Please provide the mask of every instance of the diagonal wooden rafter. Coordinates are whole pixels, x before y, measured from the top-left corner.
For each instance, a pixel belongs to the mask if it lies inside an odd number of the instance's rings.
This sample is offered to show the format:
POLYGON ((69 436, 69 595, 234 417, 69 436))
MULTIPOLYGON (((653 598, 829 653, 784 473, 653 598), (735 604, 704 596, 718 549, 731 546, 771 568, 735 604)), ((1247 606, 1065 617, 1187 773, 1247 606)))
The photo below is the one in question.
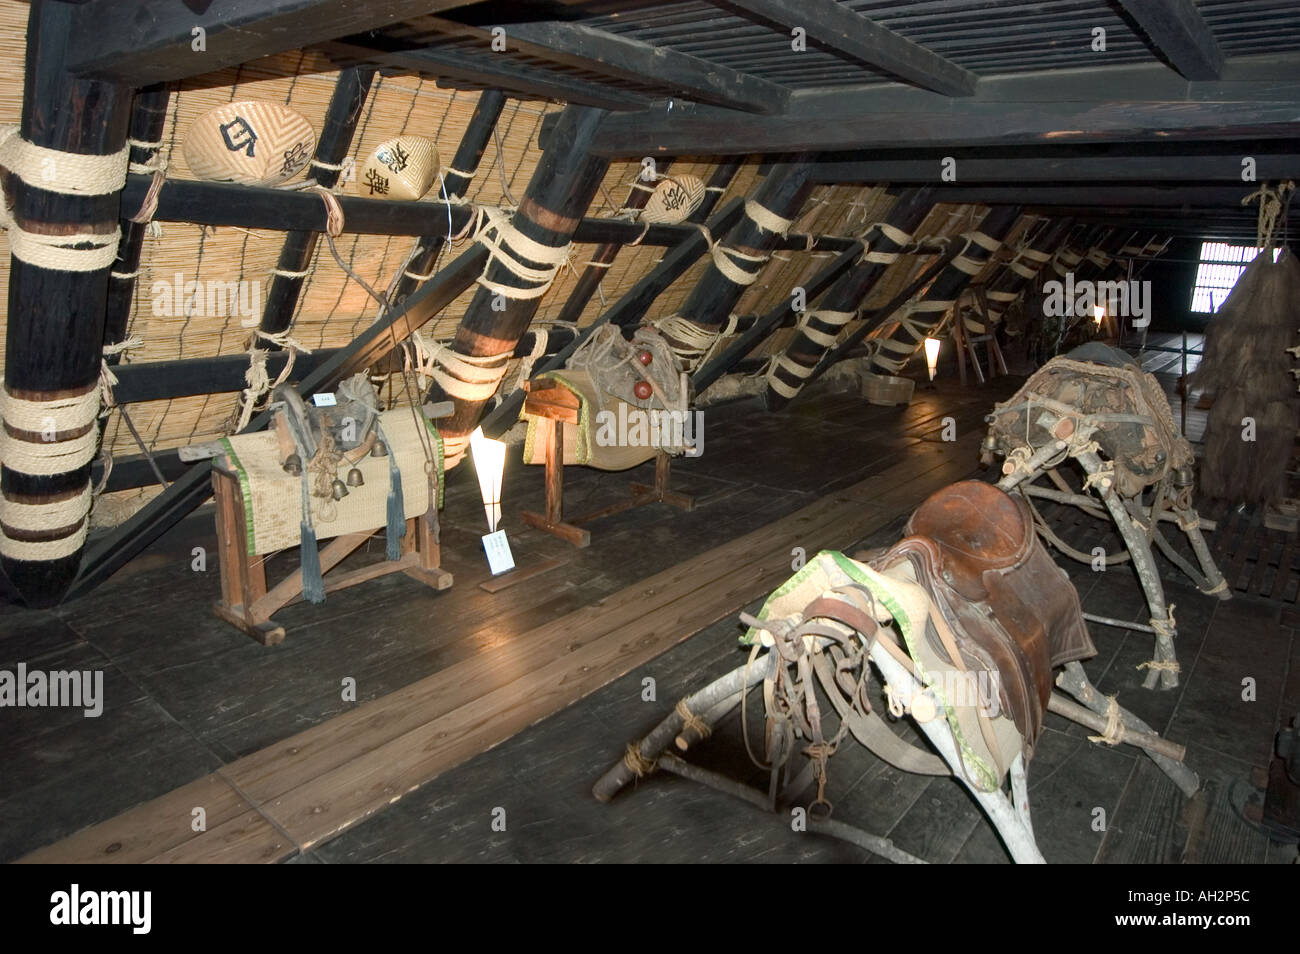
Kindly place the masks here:
POLYGON ((1120 4, 1146 35, 1155 51, 1166 59, 1175 70, 1188 80, 1213 80, 1219 77, 1223 64, 1223 55, 1213 35, 1192 0, 1119 0, 1120 4))
POLYGON ((839 56, 889 73, 910 84, 950 96, 968 96, 973 93, 978 79, 974 74, 953 62, 856 12, 835 0, 709 0, 756 21, 777 25, 786 30, 804 29, 808 41, 839 56))

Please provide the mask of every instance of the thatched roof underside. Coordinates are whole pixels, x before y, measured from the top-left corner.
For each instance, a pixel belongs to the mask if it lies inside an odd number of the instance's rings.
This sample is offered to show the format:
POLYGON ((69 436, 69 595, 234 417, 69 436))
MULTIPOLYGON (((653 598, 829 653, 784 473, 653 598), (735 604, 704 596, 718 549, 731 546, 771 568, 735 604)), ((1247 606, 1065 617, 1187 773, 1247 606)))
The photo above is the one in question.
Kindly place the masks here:
MULTIPOLYGON (((205 314, 198 307, 177 316, 155 315, 154 298, 181 276, 186 281, 261 281, 264 295, 284 237, 280 232, 162 223, 157 233, 145 239, 129 335, 144 342, 125 356, 127 363, 243 353, 250 333, 239 315, 205 314)), ((180 146, 192 121, 214 106, 241 98, 289 103, 319 130, 338 74, 323 57, 294 51, 186 81, 172 97, 163 139, 168 178, 192 178, 180 146)), ((446 163, 472 115, 478 93, 445 89, 418 77, 376 77, 351 151, 360 164, 380 142, 405 132, 434 138, 446 163)), ((342 346, 352 340, 376 315, 376 303, 336 265, 324 243, 319 243, 290 334, 309 348, 342 346)), ((544 116, 563 107, 554 102, 509 100, 498 126, 500 149, 490 143, 467 199, 475 204, 506 205, 523 194, 540 154, 536 140, 544 116)), ((225 435, 239 396, 236 392, 132 405, 129 411, 146 445, 161 450, 225 435)), ((894 201, 880 186, 819 186, 795 229, 820 234, 853 235, 881 217, 894 201)), ((0 122, 17 123, 20 115, 27 3, 0 0, 0 122)), ((738 314, 766 311, 822 266, 830 254, 792 251, 776 253, 736 308, 738 314)), ((416 240, 406 237, 343 235, 338 250, 356 273, 376 288, 388 288, 416 240)), ((611 302, 650 270, 663 252, 662 248, 624 248, 582 316, 581 325, 592 321, 602 310, 602 297, 611 302)), ((589 216, 609 216, 620 208, 639 169, 634 162, 613 163, 589 216)), ((981 206, 939 204, 916 234, 955 235, 977 223, 986 210, 981 206)), ((594 246, 576 246, 571 263, 542 300, 535 322, 545 324, 559 313, 594 246)), ((863 302, 866 309, 884 302, 913 277, 922 260, 903 257, 863 302)), ((649 317, 673 313, 706 268, 707 256, 659 298, 649 317)), ((451 338, 473 291, 452 304, 423 334, 441 340, 451 338)), ((114 456, 139 453, 117 414, 108 423, 105 442, 114 456)), ((746 163, 722 199, 751 194, 758 180, 758 157, 746 163)), ((0 299, 6 301, 10 257, 7 237, 0 236, 0 299)), ((707 179, 714 162, 678 160, 672 170, 707 179)), ((770 337, 758 354, 781 350, 794 330, 789 328, 770 337)), ((1026 215, 1007 244, 1035 220, 1026 215)), ((441 264, 460 250, 445 250, 441 264)), ((157 491, 130 491, 132 498, 157 491)))

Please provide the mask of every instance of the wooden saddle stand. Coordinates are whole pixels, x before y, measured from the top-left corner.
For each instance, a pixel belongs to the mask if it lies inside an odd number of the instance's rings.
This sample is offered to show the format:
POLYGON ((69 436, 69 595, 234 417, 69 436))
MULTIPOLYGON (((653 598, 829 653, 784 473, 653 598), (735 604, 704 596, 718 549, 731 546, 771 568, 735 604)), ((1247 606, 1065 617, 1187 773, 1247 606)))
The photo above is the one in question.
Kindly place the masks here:
MULTIPOLYGON (((248 554, 246 519, 239 479, 223 454, 214 460, 213 479, 222 597, 212 606, 215 614, 267 647, 283 642, 286 629, 272 618, 280 609, 303 600, 303 574, 301 566, 268 589, 265 562, 272 554, 248 554)), ((440 568, 438 493, 434 491, 425 513, 407 519, 399 560, 382 559, 365 567, 330 573, 371 538, 386 531, 384 526, 337 536, 320 549, 319 558, 325 593, 339 591, 398 571, 439 591, 452 587, 453 575, 440 568)))
POLYGON ((522 510, 521 516, 526 524, 556 536, 580 548, 590 545, 590 532, 578 525, 646 504, 664 503, 688 512, 694 508, 694 497, 669 489, 671 456, 661 451, 656 455, 654 485, 631 482, 629 499, 564 520, 563 508, 564 423, 578 425, 580 408, 579 398, 570 390, 552 379, 542 379, 523 383, 528 394, 524 406, 524 413, 538 418, 538 435, 545 443, 545 514, 522 510))

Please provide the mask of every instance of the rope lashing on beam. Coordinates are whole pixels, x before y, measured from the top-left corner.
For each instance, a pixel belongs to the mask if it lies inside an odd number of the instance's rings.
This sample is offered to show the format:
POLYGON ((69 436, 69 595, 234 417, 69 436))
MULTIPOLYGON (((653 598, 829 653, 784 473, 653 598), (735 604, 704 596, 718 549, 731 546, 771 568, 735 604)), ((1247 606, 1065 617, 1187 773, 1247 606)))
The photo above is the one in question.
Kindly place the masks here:
POLYGON ((0 165, 32 187, 65 195, 94 196, 119 192, 125 185, 129 161, 130 144, 125 144, 116 154, 96 155, 60 151, 37 145, 23 138, 16 123, 0 125, 0 165))
MULTIPOLYGON (((23 138, 16 124, 0 125, 0 166, 31 187, 66 195, 87 196, 105 195, 120 191, 125 183, 128 168, 130 144, 109 155, 90 155, 60 151, 36 145, 23 138)), ((9 230, 12 255, 25 263, 50 270, 73 272, 88 272, 108 268, 116 258, 121 234, 118 226, 108 233, 87 232, 58 235, 30 231, 19 225, 0 201, 0 225, 9 230)))
POLYGON ((107 359, 114 356, 121 355, 144 344, 144 339, 139 336, 133 336, 118 342, 103 346, 99 383, 104 415, 107 415, 110 409, 116 406, 113 389, 119 382, 117 377, 107 359))
POLYGON ((0 432, 0 459, 6 468, 25 474, 43 476, 67 473, 85 465, 95 457, 99 437, 97 423, 101 398, 99 383, 96 379, 84 392, 43 401, 31 400, 15 396, 6 388, 0 392, 0 410, 5 424, 0 432))
POLYGON ((1083 254, 1076 252, 1071 249, 1066 248, 1061 250, 1052 263, 1052 270, 1059 275, 1064 276, 1080 263, 1084 257, 1083 254))
POLYGON ((837 311, 821 309, 804 311, 801 315, 796 326, 797 333, 801 333, 810 340, 824 348, 830 348, 836 345, 839 334, 845 326, 857 316, 857 311, 837 311), (821 326, 816 328, 814 322, 821 326))
POLYGON ((731 313, 726 324, 718 326, 703 325, 675 313, 652 320, 650 324, 660 332, 685 371, 692 372, 710 358, 722 340, 736 333, 739 317, 731 313))
POLYGON ((254 411, 266 395, 285 382, 290 377, 298 352, 311 354, 311 350, 291 336, 287 331, 271 332, 255 329, 248 346, 249 366, 245 373, 246 386, 241 393, 238 413, 231 428, 232 433, 242 432, 248 425, 254 411), (256 347, 259 339, 289 352, 285 366, 274 382, 270 380, 267 365, 269 353, 268 349, 256 347))
POLYGON ((864 250, 858 261, 887 265, 891 264, 898 259, 901 255, 906 254, 913 241, 914 235, 884 221, 879 221, 872 224, 859 238, 864 241, 864 250), (898 247, 892 251, 873 250, 869 245, 865 244, 865 240, 873 231, 877 231, 898 247))
POLYGON ((147 142, 129 138, 127 142, 128 147, 150 152, 152 156, 145 162, 129 162, 128 171, 134 174, 148 174, 152 176, 149 188, 146 193, 137 212, 127 218, 130 222, 141 224, 151 224, 157 209, 160 194, 166 179, 168 160, 160 153, 162 140, 147 142))
POLYGON ((804 365, 793 360, 785 351, 769 360, 766 372, 766 379, 769 387, 783 398, 792 399, 800 393, 805 381, 815 371, 815 365, 804 365), (779 375, 778 370, 798 381, 793 385, 789 384, 779 375))
POLYGON ((475 280, 478 284, 510 300, 528 300, 540 297, 548 291, 560 269, 568 260, 572 246, 570 242, 562 246, 549 246, 529 238, 513 225, 511 214, 493 207, 477 207, 473 238, 489 252, 482 274, 475 280), (523 286, 507 285, 488 278, 488 272, 493 262, 500 263, 512 276, 527 284, 523 286))
POLYGON ((747 198, 744 205, 744 214, 763 230, 785 236, 795 220, 782 217, 763 206, 755 200, 747 198))
POLYGON ((904 306, 894 319, 897 323, 896 330, 907 334, 907 340, 897 340, 893 336, 874 338, 877 349, 871 360, 878 366, 894 372, 901 371, 923 343, 926 337, 937 335, 946 323, 947 315, 956 300, 920 300, 911 302, 904 306), (913 318, 912 314, 939 315, 935 320, 921 320, 913 318), (898 355, 898 359, 886 357, 880 351, 888 351, 898 355))

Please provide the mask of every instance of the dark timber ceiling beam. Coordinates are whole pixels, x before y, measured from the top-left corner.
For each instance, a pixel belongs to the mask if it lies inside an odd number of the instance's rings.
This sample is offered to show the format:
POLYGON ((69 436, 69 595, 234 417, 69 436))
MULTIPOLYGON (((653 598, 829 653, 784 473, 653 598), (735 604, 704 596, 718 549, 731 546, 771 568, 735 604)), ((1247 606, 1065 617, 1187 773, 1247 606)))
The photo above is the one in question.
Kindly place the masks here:
MULTIPOLYGON (((1086 155, 1026 156, 1023 151, 994 155, 953 156, 956 182, 1009 183, 1210 181, 1242 183, 1244 150, 1214 154, 1185 154, 1172 150, 1149 155, 1086 155)), ((943 187, 943 156, 936 151, 934 157, 883 158, 878 154, 842 154, 822 155, 813 171, 814 181, 825 184, 930 183, 943 187)), ((1250 150, 1256 181, 1300 178, 1300 151, 1293 150, 1281 154, 1250 150)))
POLYGON ((435 78, 443 85, 500 89, 518 96, 558 100, 571 104, 620 111, 645 109, 653 98, 649 95, 628 92, 523 63, 508 55, 487 50, 473 52, 450 47, 429 47, 413 48, 385 37, 351 36, 321 44, 324 52, 340 65, 372 64, 386 71, 410 73, 435 78))
POLYGON ((1178 185, 1168 186, 1072 183, 1064 182, 1055 185, 953 184, 935 190, 936 200, 957 203, 977 203, 993 205, 1075 206, 1112 207, 1196 207, 1220 210, 1240 208, 1241 200, 1259 187, 1259 183, 1241 183, 1235 186, 1213 185, 1178 185))
MULTIPOLYGON (((323 231, 326 227, 326 208, 317 194, 227 183, 170 179, 159 191, 155 221, 173 221, 201 225, 286 231, 295 230, 323 231)), ((452 235, 466 226, 475 213, 472 206, 437 201, 391 201, 343 195, 338 200, 344 215, 343 234, 375 234, 397 236, 446 235, 450 216, 452 235)), ((584 244, 633 243, 649 246, 674 246, 699 232, 693 226, 656 224, 649 226, 623 218, 580 218, 573 241, 584 244)), ((122 193, 121 211, 128 215, 135 213, 148 190, 152 176, 131 174, 122 193)), ((815 250, 839 252, 853 242, 847 237, 814 235, 815 250)), ((773 247, 780 250, 806 250, 807 235, 793 233, 774 239, 773 247)))
POLYGON ((336 37, 381 28, 406 19, 465 6, 469 0, 211 0, 207 3, 170 0, 91 0, 79 7, 73 27, 69 68, 75 74, 137 87, 195 76, 269 55, 310 46, 336 37), (196 28, 202 30, 203 50, 196 49, 196 28))
MULTIPOLYGON (((553 63, 651 87, 698 102, 756 113, 775 113, 783 110, 790 90, 769 81, 665 47, 657 47, 643 41, 569 22, 538 21, 501 24, 507 52, 517 52, 553 63)), ((482 57, 490 62, 502 56, 492 50, 493 32, 486 26, 465 24, 440 18, 421 18, 420 28, 432 27, 445 36, 475 41, 482 44, 482 57)), ((430 52, 439 52, 439 47, 429 47, 430 52)))
POLYGON ((884 71, 908 83, 949 96, 970 96, 976 89, 977 77, 971 72, 867 18, 835 0, 710 0, 718 5, 760 22, 776 25, 787 31, 802 27, 809 42, 840 57, 884 71))
POLYGON ((1118 0, 1119 4, 1146 35, 1155 52, 1164 57, 1174 69, 1189 80, 1212 80, 1218 78, 1223 62, 1223 56, 1208 26, 1191 0, 1118 0))
POLYGON ((756 116, 687 103, 669 113, 661 110, 611 116, 604 123, 592 148, 609 156, 640 156, 651 142, 659 155, 693 155, 726 152, 774 153, 802 149, 826 151, 874 149, 943 148, 1150 142, 1293 139, 1300 135, 1300 54, 1228 59, 1221 80, 1188 82, 1160 64, 1021 74, 982 80, 975 95, 961 100, 892 85, 792 92, 784 114, 756 116))

